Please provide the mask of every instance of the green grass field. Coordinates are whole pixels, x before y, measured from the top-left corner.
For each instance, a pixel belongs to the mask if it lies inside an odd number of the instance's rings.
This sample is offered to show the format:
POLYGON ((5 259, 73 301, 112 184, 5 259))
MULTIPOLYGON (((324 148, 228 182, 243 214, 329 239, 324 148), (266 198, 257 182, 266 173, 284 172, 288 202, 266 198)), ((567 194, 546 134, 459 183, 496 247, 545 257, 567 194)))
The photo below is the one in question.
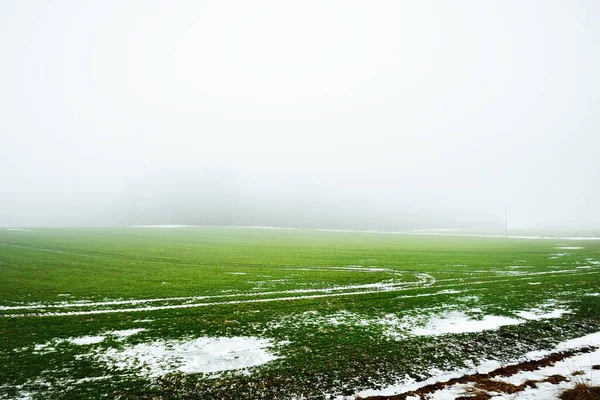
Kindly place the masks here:
POLYGON ((435 369, 452 370, 490 360, 509 362, 532 350, 552 348, 558 342, 600 330, 600 240, 546 240, 381 234, 370 233, 199 227, 174 229, 145 228, 0 230, 0 398, 65 399, 117 398, 128 399, 241 399, 330 398, 383 387, 406 380, 428 378, 435 369), (225 354, 221 353, 246 340, 261 348, 225 354), (195 362, 208 365, 204 372, 185 368, 195 362), (214 352, 200 349, 202 340, 213 342, 214 352), (481 327, 500 321, 496 330, 481 327), (461 323, 443 327, 453 319, 461 323))

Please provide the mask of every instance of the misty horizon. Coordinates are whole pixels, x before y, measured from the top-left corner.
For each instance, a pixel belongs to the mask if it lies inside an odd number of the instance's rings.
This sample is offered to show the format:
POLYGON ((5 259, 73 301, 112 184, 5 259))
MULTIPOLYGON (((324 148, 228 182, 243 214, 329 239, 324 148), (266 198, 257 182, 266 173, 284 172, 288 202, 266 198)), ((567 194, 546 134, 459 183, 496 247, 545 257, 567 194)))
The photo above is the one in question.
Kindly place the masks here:
POLYGON ((0 227, 65 226, 120 226, 164 224, 391 230, 449 228, 503 228, 506 205, 509 227, 600 229, 600 115, 600 71, 600 3, 592 1, 554 2, 381 1, 374 4, 356 1, 257 2, 225 1, 192 1, 54 2, 8 0, 0 3, 0 88, 0 104, 4 112, 0 122, 0 227))

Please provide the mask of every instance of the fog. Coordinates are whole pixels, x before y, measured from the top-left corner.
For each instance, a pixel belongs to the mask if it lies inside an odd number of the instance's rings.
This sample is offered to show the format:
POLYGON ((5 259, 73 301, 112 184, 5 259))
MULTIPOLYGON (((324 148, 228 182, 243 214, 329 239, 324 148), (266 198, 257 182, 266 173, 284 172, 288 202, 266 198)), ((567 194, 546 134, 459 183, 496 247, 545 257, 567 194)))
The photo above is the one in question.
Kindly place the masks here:
POLYGON ((244 225, 349 229, 502 228, 506 204, 509 227, 600 228, 600 1, 351 1, 345 0, 257 1, 62 1, 2 0, 0 8, 0 226, 89 226, 159 224, 244 225))

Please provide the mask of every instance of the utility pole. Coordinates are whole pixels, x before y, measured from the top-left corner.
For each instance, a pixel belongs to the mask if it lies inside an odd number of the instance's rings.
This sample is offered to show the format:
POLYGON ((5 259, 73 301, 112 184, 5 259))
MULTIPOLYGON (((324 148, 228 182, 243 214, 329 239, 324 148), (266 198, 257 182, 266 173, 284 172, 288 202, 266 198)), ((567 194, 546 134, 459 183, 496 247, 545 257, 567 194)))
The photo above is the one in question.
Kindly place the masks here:
POLYGON ((505 237, 506 239, 508 235, 507 234, 507 204, 505 201, 504 214, 504 223, 505 237))

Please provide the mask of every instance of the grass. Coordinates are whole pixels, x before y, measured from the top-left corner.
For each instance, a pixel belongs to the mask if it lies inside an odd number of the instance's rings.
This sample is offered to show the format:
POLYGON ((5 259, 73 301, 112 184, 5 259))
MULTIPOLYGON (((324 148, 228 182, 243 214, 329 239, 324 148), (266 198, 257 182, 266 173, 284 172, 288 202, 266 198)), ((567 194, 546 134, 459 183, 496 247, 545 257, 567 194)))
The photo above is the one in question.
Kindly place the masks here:
POLYGON ((583 383, 578 383, 574 388, 564 391, 561 395, 560 400, 595 400, 600 399, 600 387, 596 387, 583 383))
POLYGON ((113 229, 37 229, 29 231, 0 231, 0 399, 29 394, 31 398, 85 399, 102 397, 131 399, 212 398, 325 398, 330 395, 350 395, 364 389, 384 387, 407 377, 419 380, 429 377, 433 368, 450 370, 492 359, 508 362, 534 349, 548 349, 561 341, 600 330, 600 273, 600 241, 528 240, 466 237, 446 237, 310 231, 227 228, 191 228, 177 229, 117 228, 113 229), (138 370, 122 369, 97 361, 102 352, 157 340, 181 340, 200 337, 249 336, 272 339, 278 359, 241 373, 233 371, 216 374, 172 374, 155 378, 140 376, 138 370), (425 325, 431 317, 452 309, 477 319, 489 314, 514 318, 517 311, 540 308, 566 308, 571 311, 560 318, 534 320, 481 332, 426 336, 413 335, 412 327, 425 325), (62 339, 100 335, 106 332, 137 328, 146 330, 121 340, 110 337, 98 344, 79 346, 62 339), (51 342, 57 351, 40 351, 35 348, 51 342), (154 299, 150 304, 134 301, 154 299), (564 246, 582 249, 556 249, 564 246))

